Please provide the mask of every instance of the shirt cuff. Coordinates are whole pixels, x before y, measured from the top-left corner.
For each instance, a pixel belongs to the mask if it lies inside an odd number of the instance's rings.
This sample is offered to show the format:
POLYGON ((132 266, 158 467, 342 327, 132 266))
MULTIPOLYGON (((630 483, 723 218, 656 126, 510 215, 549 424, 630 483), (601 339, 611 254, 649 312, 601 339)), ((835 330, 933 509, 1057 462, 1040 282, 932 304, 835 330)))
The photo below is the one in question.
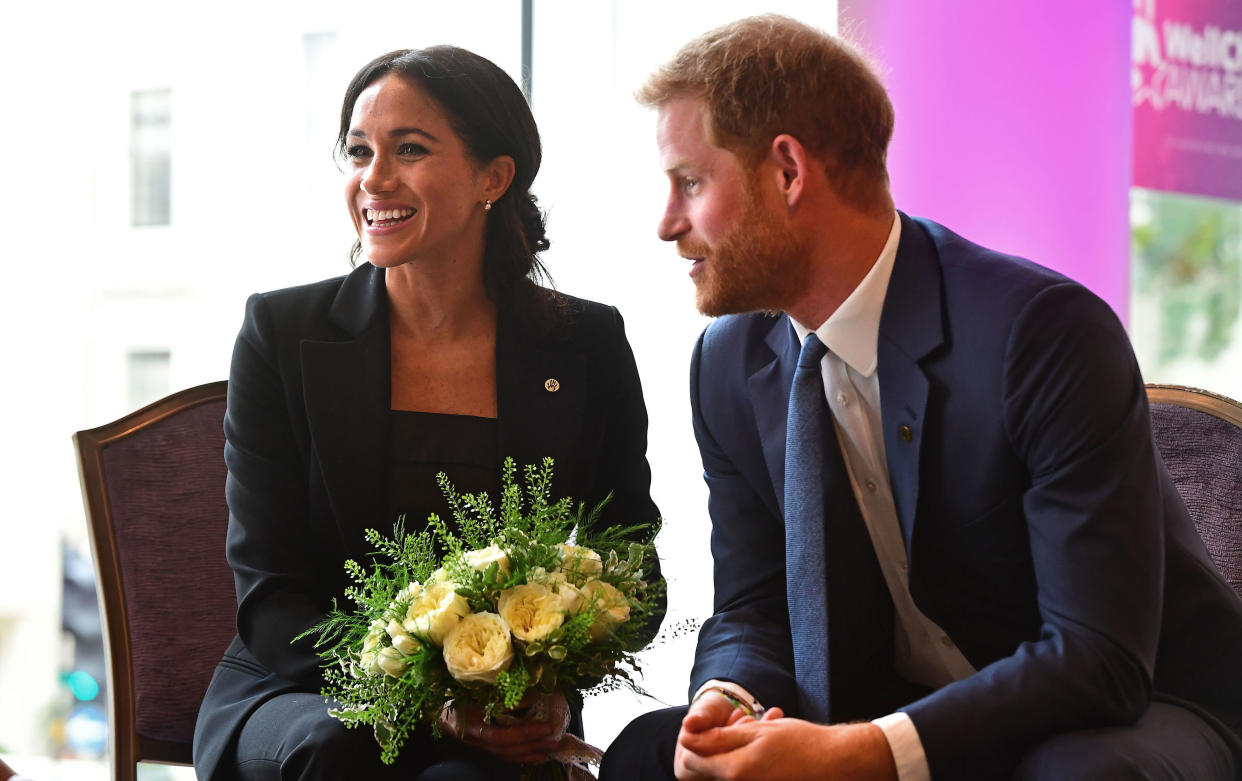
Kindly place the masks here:
POLYGON ((890 747, 896 767, 899 781, 930 781, 931 777, 925 753, 916 728, 907 713, 897 712, 871 721, 883 731, 890 747))
POLYGON ((734 682, 725 680, 711 679, 699 687, 691 701, 695 701, 706 691, 713 689, 722 689, 728 692, 738 699, 748 704, 756 714, 762 713, 763 707, 746 688, 734 682))

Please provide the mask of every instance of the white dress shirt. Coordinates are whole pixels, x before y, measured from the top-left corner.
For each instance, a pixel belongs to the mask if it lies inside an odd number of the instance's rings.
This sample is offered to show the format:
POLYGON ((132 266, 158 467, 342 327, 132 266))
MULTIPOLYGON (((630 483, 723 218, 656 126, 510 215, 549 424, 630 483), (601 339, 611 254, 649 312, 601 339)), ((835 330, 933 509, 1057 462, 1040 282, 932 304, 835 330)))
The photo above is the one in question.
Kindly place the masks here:
MULTIPOLYGON (((838 309, 814 331, 829 350, 821 363, 825 391, 855 497, 895 607, 895 670, 903 679, 935 689, 976 672, 945 632, 917 608, 909 594, 907 557, 886 464, 877 369, 880 317, 900 238, 901 220, 895 216, 888 240, 870 271, 838 309)), ((907 714, 898 712, 873 721, 884 731, 894 756, 900 781, 930 781, 930 770, 916 729, 907 714)), ((755 702, 750 694, 733 682, 709 681, 699 691, 714 687, 727 688, 746 701, 755 702)), ((791 319, 801 342, 813 330, 791 319)))

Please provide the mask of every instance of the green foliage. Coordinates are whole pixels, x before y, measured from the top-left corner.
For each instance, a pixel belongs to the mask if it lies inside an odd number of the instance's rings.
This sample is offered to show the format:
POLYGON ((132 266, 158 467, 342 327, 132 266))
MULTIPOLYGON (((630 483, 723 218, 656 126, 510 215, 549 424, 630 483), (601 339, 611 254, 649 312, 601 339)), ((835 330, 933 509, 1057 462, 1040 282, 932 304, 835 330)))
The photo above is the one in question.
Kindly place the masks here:
POLYGON ((653 540, 659 526, 605 527, 599 519, 607 500, 589 511, 566 498, 551 500, 552 459, 524 467, 521 487, 513 459, 505 459, 498 511, 486 494, 459 494, 443 473, 436 477, 453 513, 453 525, 432 514, 425 530, 410 535, 399 518, 390 538, 368 529, 365 537, 375 550, 368 568, 350 559, 343 564, 352 584, 345 593, 356 607, 349 610, 336 606, 304 636, 313 635, 324 665, 324 696, 336 702, 330 712, 350 728, 370 725, 381 748, 381 760, 391 764, 414 730, 428 725, 438 737, 437 718, 449 700, 476 703, 489 720, 518 706, 529 692, 560 693, 580 704, 582 692, 625 686, 639 692, 633 676, 639 670, 634 653, 644 645, 652 617, 661 602, 663 583, 647 584, 644 563, 654 561, 653 540), (500 595, 525 584, 542 583, 564 609, 551 611, 560 623, 535 640, 525 641, 511 634, 512 659, 491 684, 454 679, 428 624, 421 623, 427 589, 445 589, 464 600, 471 613, 498 613, 500 595), (571 540, 586 550, 568 558, 561 547, 571 540), (628 620, 617 619, 617 612, 628 612, 628 620))
POLYGON ((521 665, 517 665, 509 670, 503 671, 497 677, 495 687, 500 696, 499 699, 489 704, 496 713, 506 710, 516 709, 530 684, 530 676, 525 667, 521 665))
MULTIPOLYGON (((1133 292, 1154 302, 1154 313, 1159 322, 1156 362, 1158 366, 1188 355, 1211 361, 1230 347, 1231 336, 1242 308, 1242 211, 1237 204, 1174 194, 1133 190, 1135 218, 1132 222, 1133 292)), ((1136 306, 1136 316, 1146 310, 1136 306)))

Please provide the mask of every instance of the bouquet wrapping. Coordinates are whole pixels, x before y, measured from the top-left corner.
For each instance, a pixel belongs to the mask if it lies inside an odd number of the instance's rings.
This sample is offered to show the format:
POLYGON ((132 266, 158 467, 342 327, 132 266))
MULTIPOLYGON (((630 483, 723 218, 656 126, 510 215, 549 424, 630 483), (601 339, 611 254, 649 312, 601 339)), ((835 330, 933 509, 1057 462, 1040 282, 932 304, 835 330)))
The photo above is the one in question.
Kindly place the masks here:
MULTIPOLYGON (((454 516, 454 528, 434 514, 423 530, 409 534, 400 518, 390 539, 371 529, 365 535, 376 551, 368 567, 349 559, 344 567, 353 583, 345 594, 356 606, 347 610, 336 605, 323 621, 303 635, 316 635, 332 715, 351 727, 371 725, 385 763, 392 764, 414 729, 429 727, 438 738, 444 725, 455 726, 448 706, 472 704, 482 709, 485 720, 505 722, 519 703, 541 702, 539 695, 560 693, 580 708, 583 694, 623 686, 641 692, 633 675, 639 671, 635 653, 649 640, 659 618, 663 583, 644 579, 654 557, 652 540, 659 526, 603 527, 598 520, 607 500, 589 511, 567 497, 552 501, 549 497, 553 466, 551 459, 524 468, 524 486, 518 484, 513 460, 505 459, 498 512, 486 494, 458 494, 443 474, 437 477, 454 516)), ((598 760, 598 751, 579 743, 564 759, 567 765, 598 760)))

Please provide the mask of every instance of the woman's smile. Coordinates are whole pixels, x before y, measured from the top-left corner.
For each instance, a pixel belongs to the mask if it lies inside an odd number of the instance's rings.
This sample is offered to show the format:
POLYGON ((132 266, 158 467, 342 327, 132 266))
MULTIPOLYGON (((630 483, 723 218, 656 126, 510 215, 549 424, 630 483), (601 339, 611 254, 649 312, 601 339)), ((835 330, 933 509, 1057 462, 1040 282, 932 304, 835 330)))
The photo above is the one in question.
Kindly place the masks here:
POLYGON ((365 219, 368 225, 374 227, 385 227, 403 222, 414 214, 416 210, 410 209, 365 209, 365 219))

